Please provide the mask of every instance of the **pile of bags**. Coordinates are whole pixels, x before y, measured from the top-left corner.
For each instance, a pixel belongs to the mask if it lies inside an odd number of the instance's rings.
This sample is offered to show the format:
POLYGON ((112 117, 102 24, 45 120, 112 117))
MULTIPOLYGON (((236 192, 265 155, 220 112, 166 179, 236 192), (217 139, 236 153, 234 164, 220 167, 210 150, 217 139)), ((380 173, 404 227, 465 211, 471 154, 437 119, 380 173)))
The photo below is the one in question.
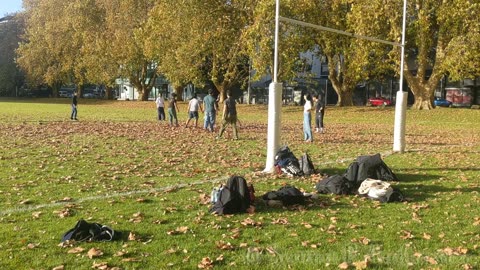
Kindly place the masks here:
POLYGON ((344 175, 334 175, 323 178, 316 185, 317 192, 324 194, 341 194, 345 195, 352 194, 356 194, 383 202, 403 201, 404 197, 400 190, 394 188, 386 181, 398 181, 397 177, 381 158, 380 154, 373 155, 359 156, 354 162, 350 164, 344 175))

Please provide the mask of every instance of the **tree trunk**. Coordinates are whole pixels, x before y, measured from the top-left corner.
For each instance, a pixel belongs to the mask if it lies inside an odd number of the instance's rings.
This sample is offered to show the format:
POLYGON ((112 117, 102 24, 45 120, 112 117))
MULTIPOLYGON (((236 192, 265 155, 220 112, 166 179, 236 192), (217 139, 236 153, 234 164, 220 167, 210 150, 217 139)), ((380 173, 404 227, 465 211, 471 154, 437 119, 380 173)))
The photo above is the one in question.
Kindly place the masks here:
POLYGON ((148 101, 149 95, 151 91, 152 88, 146 87, 144 86, 141 92, 141 101, 148 101))
POLYGON ((113 99, 113 88, 111 87, 106 87, 105 92, 105 99, 109 100, 113 99))
POLYGON ((75 91, 77 92, 77 96, 78 98, 82 98, 83 96, 83 87, 84 89, 83 85, 77 85, 77 86, 75 91))
POLYGON ((59 96, 59 91, 61 87, 61 83, 55 83, 51 86, 52 88, 52 96, 56 98, 60 97, 59 96))
POLYGON ((219 92, 219 102, 222 103, 227 97, 226 91, 223 85, 218 85, 220 86, 216 86, 216 87, 219 92))
POLYGON ((177 101, 183 101, 183 92, 184 88, 183 85, 175 85, 174 88, 175 93, 177 96, 177 101))
POLYGON ((429 89, 429 87, 417 84, 414 84, 414 86, 410 88, 414 94, 415 98, 415 103, 414 101, 413 107, 414 109, 423 110, 430 110, 434 108, 433 105, 434 91, 429 89))
POLYGON ((434 69, 431 75, 427 80, 423 78, 422 73, 418 72, 416 76, 413 76, 410 71, 405 72, 404 74, 408 84, 415 98, 415 101, 413 105, 413 109, 424 110, 430 110, 434 108, 433 104, 434 96, 434 92, 442 75, 443 74, 439 73, 434 69))
POLYGON ((355 88, 356 83, 349 77, 345 70, 346 69, 345 64, 340 56, 332 54, 326 54, 328 61, 328 69, 329 73, 328 77, 332 85, 338 96, 338 100, 336 105, 340 107, 345 106, 353 106, 353 92, 355 88))
POLYGON ((342 85, 339 91, 338 91, 335 89, 338 95, 338 100, 336 106, 342 107, 345 106, 353 106, 353 91, 350 89, 344 89, 348 87, 349 86, 342 85))
POLYGON ((334 89, 338 96, 338 100, 336 106, 342 107, 345 106, 353 106, 353 95, 354 85, 350 85, 349 83, 345 82, 345 80, 342 82, 336 79, 331 79, 332 85, 334 89))
POLYGON ((430 110, 434 108, 432 104, 432 102, 430 98, 425 99, 422 97, 417 97, 419 96, 415 97, 415 101, 413 105, 414 110, 415 109, 422 110, 430 110))
POLYGON ((154 69, 153 70, 149 69, 151 63, 145 61, 141 67, 141 68, 136 71, 130 78, 130 82, 134 85, 138 92, 140 96, 140 101, 147 101, 150 93, 155 83, 157 76, 156 71, 158 70, 154 69))

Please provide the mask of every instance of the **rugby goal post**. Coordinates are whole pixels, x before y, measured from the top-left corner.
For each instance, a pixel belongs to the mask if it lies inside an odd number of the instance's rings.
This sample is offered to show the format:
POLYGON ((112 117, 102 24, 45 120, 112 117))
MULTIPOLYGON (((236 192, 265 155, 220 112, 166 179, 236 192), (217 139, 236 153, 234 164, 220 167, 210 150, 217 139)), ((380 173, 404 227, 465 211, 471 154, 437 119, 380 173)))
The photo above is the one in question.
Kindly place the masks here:
POLYGON ((276 0, 275 16, 274 49, 274 58, 273 79, 269 86, 268 113, 267 150, 267 157, 264 172, 270 173, 274 173, 274 161, 276 153, 279 149, 281 124, 281 96, 283 88, 282 84, 277 81, 278 63, 279 24, 280 20, 289 23, 317 29, 323 31, 327 31, 360 39, 364 39, 389 45, 401 47, 400 76, 399 87, 396 98, 393 152, 404 152, 405 146, 405 125, 407 98, 407 92, 403 91, 404 54, 405 40, 406 16, 407 0, 404 0, 403 7, 402 35, 401 44, 389 41, 386 41, 371 37, 359 35, 335 29, 312 24, 280 16, 280 0, 276 0))

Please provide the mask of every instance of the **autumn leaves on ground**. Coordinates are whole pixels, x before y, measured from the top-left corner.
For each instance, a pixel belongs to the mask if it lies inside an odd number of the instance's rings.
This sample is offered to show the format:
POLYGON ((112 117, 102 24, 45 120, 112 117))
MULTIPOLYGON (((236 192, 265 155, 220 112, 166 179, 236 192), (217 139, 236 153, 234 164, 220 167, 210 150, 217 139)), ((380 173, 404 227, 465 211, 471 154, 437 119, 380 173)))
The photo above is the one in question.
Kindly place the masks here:
MULTIPOLYGON (((143 102, 122 102, 82 101, 79 107, 79 122, 68 121, 69 107, 67 100, 4 101, 0 102, 0 259, 0 267, 4 269, 193 269, 201 268, 268 269, 478 269, 480 215, 478 211, 480 170, 480 110, 442 108, 427 112, 407 110, 406 153, 392 155, 394 108, 326 108, 326 134, 314 134, 314 142, 308 145, 302 141, 302 107, 284 106, 282 114, 282 142, 288 145, 298 157, 307 150, 320 173, 300 179, 261 173, 266 157, 267 106, 261 105, 239 105, 240 141, 230 140, 231 132, 227 129, 226 139, 215 140, 215 135, 198 128, 171 128, 156 121, 154 104, 143 102), (323 175, 342 174, 355 156, 382 153, 384 160, 401 180, 394 184, 407 196, 407 202, 383 204, 355 196, 339 196, 323 195, 309 201, 307 205, 287 208, 265 206, 260 196, 287 183, 307 192, 314 192, 314 185, 323 175), (211 189, 234 174, 241 175, 254 184, 257 196, 256 213, 220 217, 209 214, 209 197, 211 189), (120 241, 59 245, 61 236, 81 218, 109 226, 123 233, 120 241)), ((186 120, 186 104, 180 104, 180 123, 186 120)))

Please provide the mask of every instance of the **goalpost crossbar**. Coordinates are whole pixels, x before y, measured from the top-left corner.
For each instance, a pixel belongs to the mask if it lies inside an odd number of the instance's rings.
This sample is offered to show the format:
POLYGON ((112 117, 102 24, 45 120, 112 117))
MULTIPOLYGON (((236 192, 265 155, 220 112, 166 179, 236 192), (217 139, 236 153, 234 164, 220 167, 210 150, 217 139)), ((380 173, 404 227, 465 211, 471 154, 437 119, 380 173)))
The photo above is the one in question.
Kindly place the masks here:
POLYGON ((331 32, 355 38, 367 40, 371 41, 390 45, 400 47, 402 46, 402 44, 394 42, 382 40, 380 39, 367 36, 360 35, 344 31, 326 27, 309 23, 293 19, 280 16, 279 19, 282 21, 290 23, 307 27, 314 28, 319 30, 331 32))

